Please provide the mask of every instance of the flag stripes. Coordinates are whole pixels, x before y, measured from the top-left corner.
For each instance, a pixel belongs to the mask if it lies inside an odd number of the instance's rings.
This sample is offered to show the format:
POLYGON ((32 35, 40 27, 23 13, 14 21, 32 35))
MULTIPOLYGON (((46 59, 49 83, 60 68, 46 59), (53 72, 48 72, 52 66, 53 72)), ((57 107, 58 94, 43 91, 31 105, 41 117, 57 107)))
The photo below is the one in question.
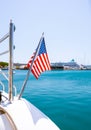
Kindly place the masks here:
POLYGON ((42 38, 40 48, 39 47, 39 52, 37 52, 33 53, 33 55, 30 59, 27 65, 28 68, 30 68, 32 62, 36 53, 37 53, 37 55, 33 63, 31 71, 36 78, 37 80, 39 76, 42 72, 43 72, 47 70, 51 70, 50 63, 48 57, 48 55, 46 49, 44 38, 42 38))

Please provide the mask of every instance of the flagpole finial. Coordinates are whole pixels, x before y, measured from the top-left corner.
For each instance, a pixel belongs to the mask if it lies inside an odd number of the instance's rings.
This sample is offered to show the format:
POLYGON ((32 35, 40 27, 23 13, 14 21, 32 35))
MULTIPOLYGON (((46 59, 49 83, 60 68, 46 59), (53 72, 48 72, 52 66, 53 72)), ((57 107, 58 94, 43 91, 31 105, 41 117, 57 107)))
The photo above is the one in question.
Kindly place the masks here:
POLYGON ((10 19, 10 23, 12 23, 12 19, 10 19))
POLYGON ((43 31, 42 36, 44 36, 44 32, 43 31))

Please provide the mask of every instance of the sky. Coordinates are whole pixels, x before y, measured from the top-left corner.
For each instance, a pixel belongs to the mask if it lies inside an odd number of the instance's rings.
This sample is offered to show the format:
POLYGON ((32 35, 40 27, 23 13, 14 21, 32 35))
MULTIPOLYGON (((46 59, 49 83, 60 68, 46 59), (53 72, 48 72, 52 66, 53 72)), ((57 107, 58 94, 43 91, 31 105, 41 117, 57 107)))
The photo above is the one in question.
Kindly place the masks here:
MULTIPOLYGON (((72 60, 73 59, 79 64, 90 64, 91 66, 91 0, 3 0, 1 1, 0 2, 0 39, 2 38, 1 37, 9 32, 9 27, 10 19, 13 19, 12 20, 15 25, 16 29, 14 33, 14 39, 13 37, 15 47, 14 54, 14 62, 17 63, 27 63, 35 50, 38 44, 42 34, 44 32, 45 41, 47 50, 51 64, 53 62, 68 62, 72 60)), ((4 41, 6 42, 0 43, 0 53, 7 50, 8 44, 8 39, 4 41)), ((0 61, 7 61, 8 59, 6 53, 4 56, 0 56, 0 61)))

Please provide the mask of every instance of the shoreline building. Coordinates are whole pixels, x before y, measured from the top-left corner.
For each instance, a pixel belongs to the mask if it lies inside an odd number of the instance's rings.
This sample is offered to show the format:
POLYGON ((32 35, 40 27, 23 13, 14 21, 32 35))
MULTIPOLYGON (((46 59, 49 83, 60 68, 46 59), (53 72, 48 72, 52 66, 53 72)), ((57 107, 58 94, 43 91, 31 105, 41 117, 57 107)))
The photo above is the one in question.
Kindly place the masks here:
POLYGON ((61 62, 51 63, 51 68, 54 69, 68 70, 79 70, 80 69, 80 65, 75 62, 73 58, 70 62, 61 62))

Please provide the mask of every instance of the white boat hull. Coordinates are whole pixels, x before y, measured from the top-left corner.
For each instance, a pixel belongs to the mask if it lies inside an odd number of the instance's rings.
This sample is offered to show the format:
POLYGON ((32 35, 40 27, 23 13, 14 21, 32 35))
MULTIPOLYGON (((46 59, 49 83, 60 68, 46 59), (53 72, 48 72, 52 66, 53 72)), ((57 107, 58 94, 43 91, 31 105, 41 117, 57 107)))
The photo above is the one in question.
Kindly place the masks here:
POLYGON ((8 100, 7 102, 7 100, 3 102, 3 100, 0 106, 0 130, 45 130, 43 129, 48 130, 59 130, 59 129, 49 118, 33 105, 29 102, 26 100, 22 98, 20 99, 22 100, 18 100, 17 97, 12 102, 11 104, 8 100))

